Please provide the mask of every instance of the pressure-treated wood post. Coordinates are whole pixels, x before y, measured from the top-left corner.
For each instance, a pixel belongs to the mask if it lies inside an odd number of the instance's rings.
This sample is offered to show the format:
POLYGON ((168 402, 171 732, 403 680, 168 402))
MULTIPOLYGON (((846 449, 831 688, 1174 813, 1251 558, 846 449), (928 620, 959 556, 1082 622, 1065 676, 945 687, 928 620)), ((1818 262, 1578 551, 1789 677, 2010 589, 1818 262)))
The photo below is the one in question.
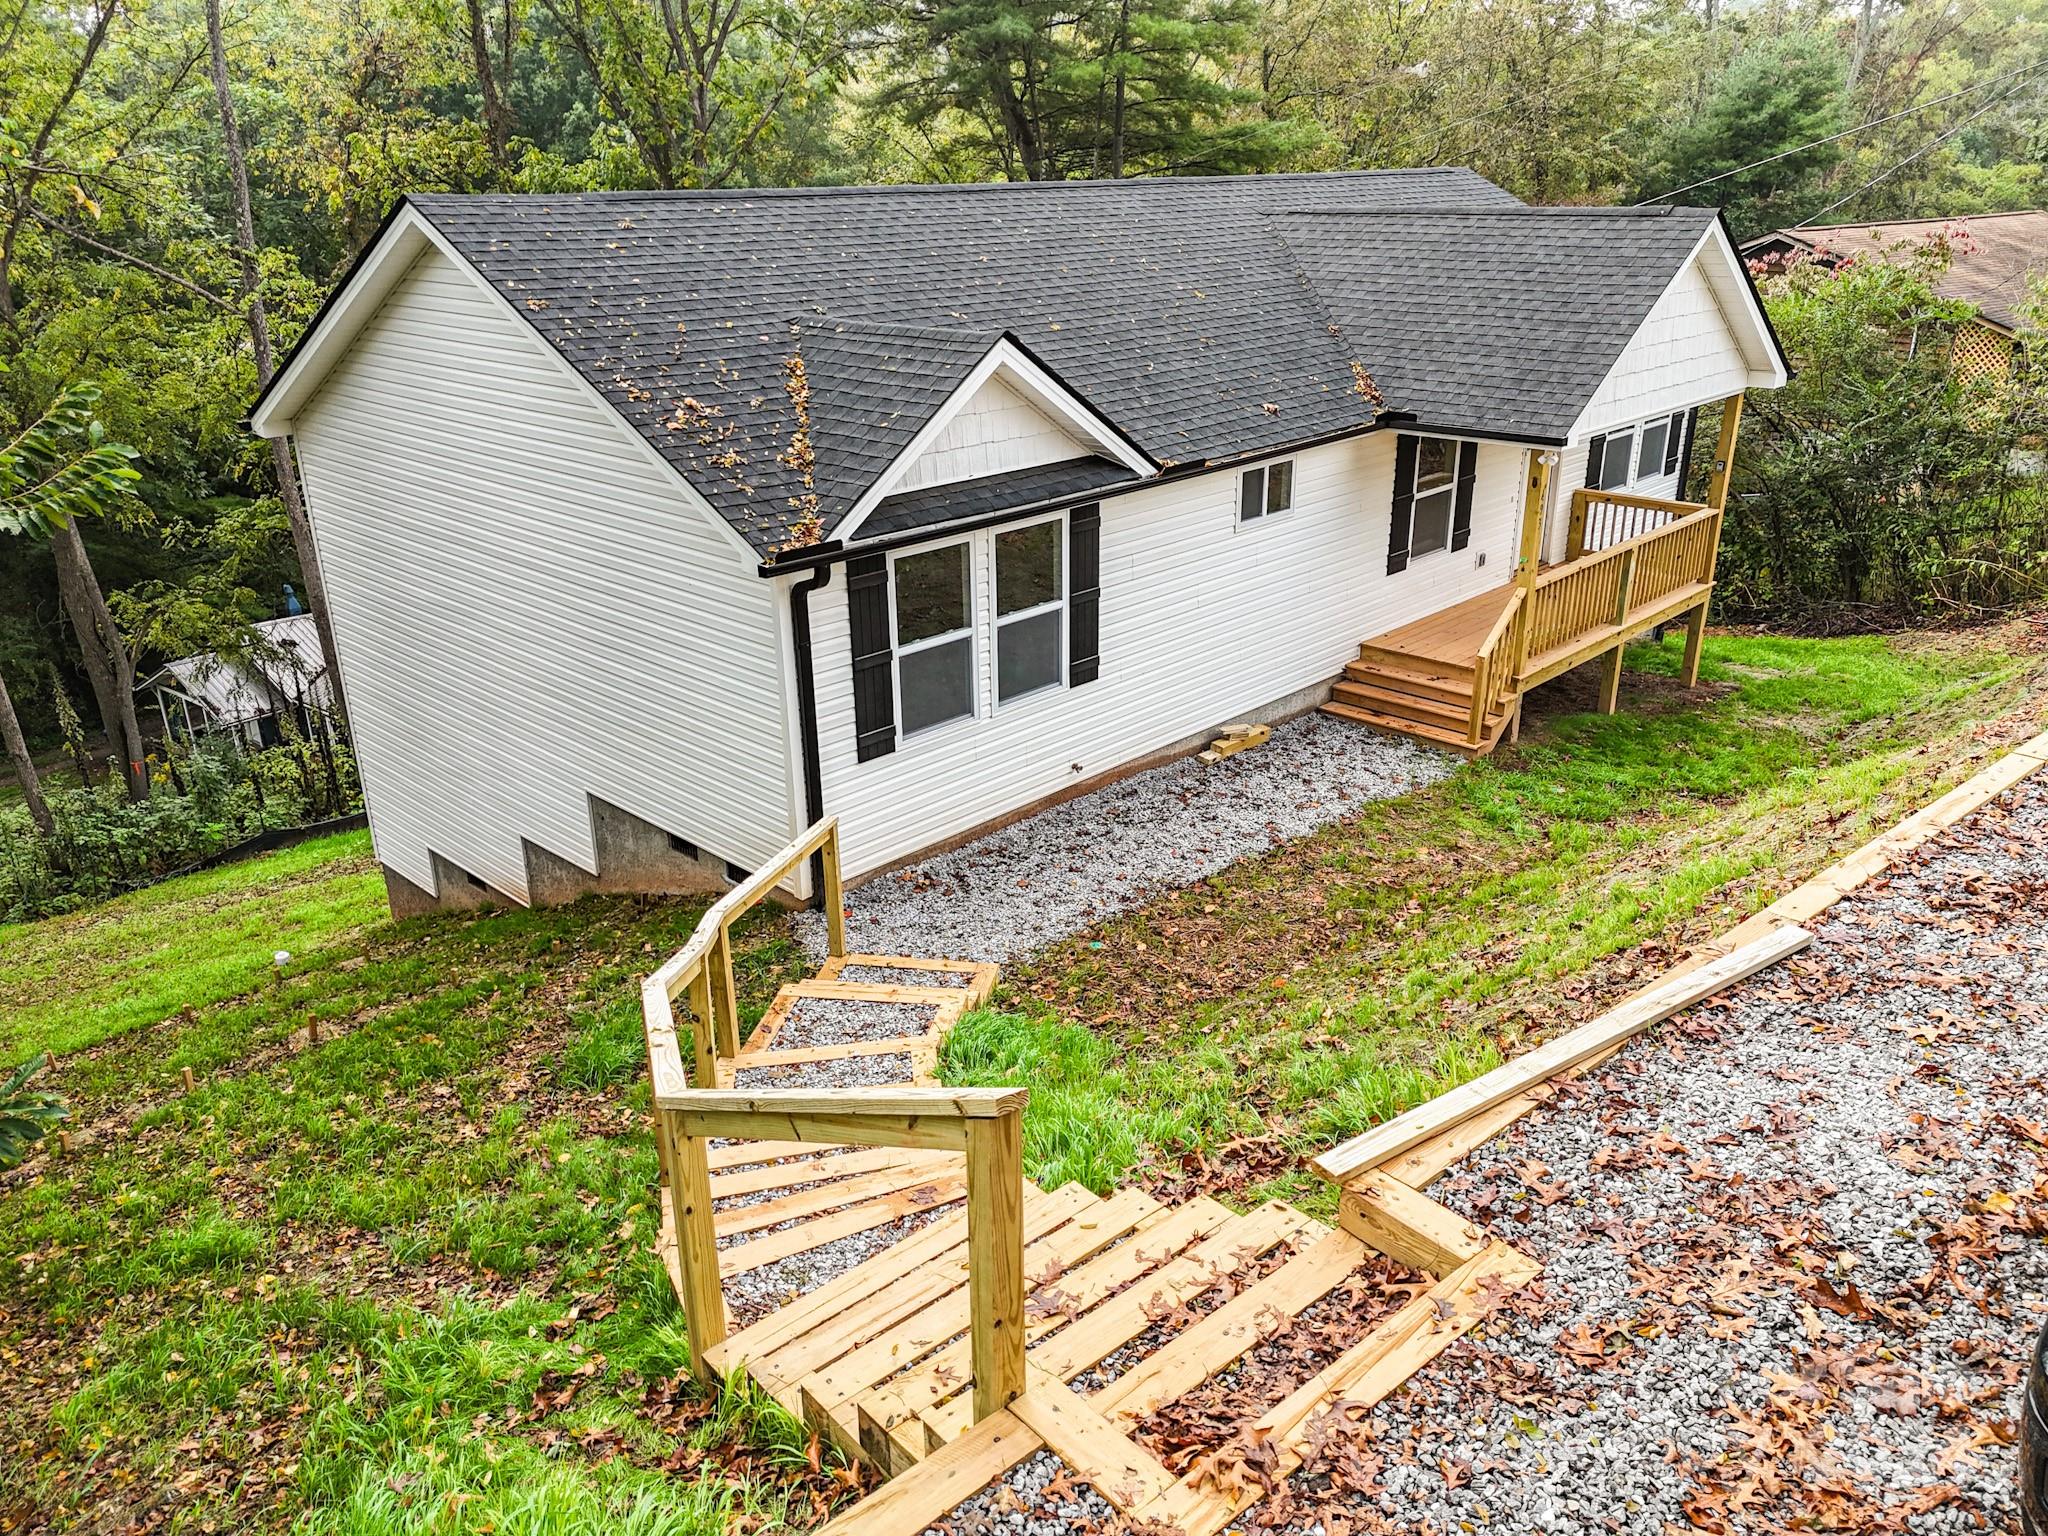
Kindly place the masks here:
POLYGON ((726 1060, 737 1056, 739 1049, 739 1029, 737 996, 732 955, 730 927, 721 922, 717 939, 707 960, 712 986, 712 1004, 713 1038, 717 1055, 726 1060))
POLYGON ((1680 679, 1682 687, 1689 689, 1696 687, 1708 607, 1705 601, 1688 613, 1686 639, 1680 679))
POLYGON ((1573 491, 1565 557, 1567 561, 1579 558, 1585 551, 1585 533, 1589 493, 1583 489, 1573 491))
POLYGON ((1738 393, 1724 400, 1714 463, 1707 491, 1707 505, 1717 513, 1725 510, 1745 397, 1738 393))
POLYGON ((828 934, 828 954, 837 957, 846 954, 844 891, 842 885, 838 826, 835 822, 822 845, 823 883, 822 895, 828 934))
POLYGON ((1516 625, 1511 682, 1519 690, 1526 667, 1529 637, 1534 621, 1535 584, 1541 559, 1543 519, 1548 495, 1552 455, 1538 449, 1530 449, 1527 456, 1528 464, 1518 565, 1515 579, 1522 590, 1523 601, 1516 625))
MULTIPOLYGON (((1614 714, 1618 707, 1618 694, 1626 638, 1618 634, 1605 662, 1599 708, 1602 714, 1614 714)), ((1625 625, 1630 607, 1638 550, 1632 547, 1622 552, 1617 592, 1615 623, 1617 627, 1625 625)))
POLYGON ((693 1049, 693 1084, 701 1088, 717 1088, 716 1053, 714 1046, 714 998, 708 956, 706 963, 698 967, 689 982, 686 995, 692 1015, 691 1034, 693 1049))
POLYGON ((667 1165, 683 1300, 689 1329, 693 1372, 701 1379, 710 1381, 713 1375, 704 1354, 727 1337, 727 1321, 723 1298, 705 1139, 682 1132, 680 1116, 661 1110, 659 1132, 668 1146, 667 1165))
POLYGON ((1024 1277, 1023 1273, 1021 1115, 1014 1109, 993 1117, 967 1120, 966 1153, 970 1328, 974 1418, 977 1422, 1001 1410, 1023 1394, 1025 1387, 1024 1277))

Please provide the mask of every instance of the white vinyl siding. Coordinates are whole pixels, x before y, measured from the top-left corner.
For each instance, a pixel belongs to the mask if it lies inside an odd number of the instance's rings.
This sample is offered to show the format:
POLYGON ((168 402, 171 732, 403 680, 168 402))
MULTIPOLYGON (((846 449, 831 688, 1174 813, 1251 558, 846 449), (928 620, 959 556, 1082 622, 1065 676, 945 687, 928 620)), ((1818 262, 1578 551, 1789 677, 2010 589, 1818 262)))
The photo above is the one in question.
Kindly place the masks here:
POLYGON ((1074 459, 1095 451, 1068 433, 999 374, 989 376, 909 466, 894 493, 1074 459))
POLYGON ((608 802, 745 868, 761 863, 793 833, 778 585, 761 580, 731 534, 567 373, 560 359, 451 259, 430 249, 401 282, 293 423, 321 553, 378 858, 418 886, 434 890, 430 849, 514 899, 528 895, 522 838, 590 870, 595 866, 589 796, 608 802))
POLYGON ((1630 340, 1582 414, 1582 428, 1589 436, 1615 424, 1628 424, 1743 391, 1748 383, 1749 368, 1707 279, 1696 261, 1682 270, 1630 340))
MULTIPOLYGON (((1148 487, 1101 503, 1101 672, 1097 681, 994 704, 993 680, 984 678, 982 716, 901 744, 891 755, 857 763, 844 579, 837 579, 812 600, 826 806, 841 818, 848 872, 867 872, 1255 709, 1333 678, 1367 637, 1512 579, 1524 454, 1507 445, 1481 445, 1470 548, 1432 559, 1423 578, 1385 574, 1396 435, 1383 432, 1305 451, 1296 457, 1292 511, 1251 537, 1238 535, 1239 475, 1224 471, 1148 487)), ((978 555, 975 573, 984 613, 993 602, 991 562, 978 555)))

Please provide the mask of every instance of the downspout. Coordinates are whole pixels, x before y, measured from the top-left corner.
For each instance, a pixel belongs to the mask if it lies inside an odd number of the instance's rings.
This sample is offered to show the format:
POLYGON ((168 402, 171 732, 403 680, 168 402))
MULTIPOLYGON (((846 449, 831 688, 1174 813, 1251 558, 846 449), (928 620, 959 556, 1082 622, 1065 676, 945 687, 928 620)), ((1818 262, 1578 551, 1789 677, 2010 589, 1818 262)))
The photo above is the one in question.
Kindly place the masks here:
MULTIPOLYGON (((798 723, 802 757, 807 826, 815 824, 825 816, 821 750, 817 720, 817 698, 809 604, 810 594, 829 584, 833 567, 829 563, 820 566, 790 588, 790 609, 798 723)), ((823 850, 812 855, 811 876, 816 900, 822 901, 824 886, 823 850)))

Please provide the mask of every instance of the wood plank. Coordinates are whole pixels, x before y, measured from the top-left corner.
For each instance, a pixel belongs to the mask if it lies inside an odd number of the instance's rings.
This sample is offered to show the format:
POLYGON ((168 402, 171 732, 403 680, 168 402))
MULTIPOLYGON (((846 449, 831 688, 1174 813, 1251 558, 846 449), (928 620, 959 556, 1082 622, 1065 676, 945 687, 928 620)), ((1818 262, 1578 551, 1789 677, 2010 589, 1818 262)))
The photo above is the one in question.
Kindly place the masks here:
POLYGON ((1062 1458, 1079 1478, 1089 1484, 1121 1513, 1132 1514, 1179 1489, 1178 1477, 1102 1415, 1094 1405, 1057 1379, 1034 1369, 1028 1391, 1011 1407, 1018 1419, 1039 1435, 1047 1448, 1062 1458))
MULTIPOLYGON (((1202 1292, 1241 1269, 1278 1244, 1299 1236, 1318 1241, 1329 1229, 1277 1200, 1227 1223, 1208 1238, 1068 1324, 1031 1344, 1028 1359, 1062 1380, 1069 1380, 1143 1332, 1150 1324, 1147 1305, 1171 1305, 1202 1292)), ((941 1439, 951 1440, 972 1421, 964 1396, 957 1396, 918 1410, 941 1439)))
POLYGON ((723 1239, 754 1232, 792 1220, 840 1210, 879 1196, 960 1175, 959 1159, 941 1153, 920 1164, 881 1170, 825 1184, 813 1185, 770 1200, 716 1212, 718 1236, 723 1239))
POLYGON ((1495 1139, 1522 1116, 1554 1096, 1555 1088, 1551 1083, 1543 1083, 1517 1094, 1486 1110, 1460 1121, 1382 1167, 1411 1187, 1421 1189, 1451 1165, 1495 1139))
POLYGON ((781 1232, 769 1233, 720 1251, 718 1263, 721 1275, 728 1278, 904 1217, 963 1199, 966 1191, 965 1176, 953 1173, 798 1224, 781 1232))
POLYGON ((889 1482, 823 1527, 818 1536, 915 1536, 933 1522, 1043 1447, 1043 1440, 1007 1410, 984 1420, 965 1436, 940 1449, 907 1474, 889 1482))
POLYGON ((943 1166, 951 1155, 896 1148, 868 1148, 827 1155, 795 1163, 748 1166, 713 1175, 709 1183, 714 1201, 771 1190, 788 1189, 855 1174, 863 1174, 889 1168, 916 1166, 943 1166))
MULTIPOLYGON (((748 1139, 708 1149, 707 1164, 714 1171, 732 1170, 817 1154, 829 1154, 833 1149, 829 1146, 804 1142, 748 1139)), ((892 1149, 904 1152, 911 1149, 892 1149)))
POLYGON ((1228 1367, 1264 1339, 1276 1318, 1292 1318, 1325 1296, 1368 1259, 1366 1247, 1348 1233, 1333 1232, 1168 1341, 1165 1345, 1096 1393, 1091 1401, 1114 1422, 1136 1419, 1177 1398, 1228 1367))
MULTIPOLYGON (((701 1137, 743 1139, 758 1135, 774 1135, 826 1146, 877 1146, 965 1152, 967 1119, 950 1115, 900 1115, 853 1113, 780 1113, 767 1108, 758 1097, 750 1109, 678 1111, 687 1132, 701 1137)), ((849 1097, 861 1090, 846 1090, 849 1097)))
MULTIPOLYGON (((1100 1254, 1050 1282, 1063 1300, 1083 1312, 1151 1270, 1165 1266, 1191 1244, 1198 1243, 1239 1218, 1216 1202, 1199 1198, 1188 1205, 1144 1222, 1130 1241, 1100 1254)), ((928 1357, 913 1370, 867 1393, 865 1409, 886 1426, 900 1424, 955 1393, 971 1368, 964 1338, 928 1357)), ((1070 1323, 1067 1310, 1041 1310, 1035 1317, 1027 1305, 1027 1334, 1033 1342, 1070 1323)), ((1041 1277, 1034 1287, 1042 1298, 1049 1282, 1041 1277)))
POLYGON ((1686 974, 1668 978, 1618 1008, 1420 1106, 1368 1130, 1313 1160, 1319 1175, 1340 1184, 1403 1153, 1463 1119, 1498 1104, 1763 969, 1781 961, 1811 943, 1811 935, 1794 925, 1775 930, 1738 950, 1686 974))
MULTIPOLYGON (((752 1324, 729 1340, 726 1350, 727 1362, 769 1355, 844 1308, 854 1306, 920 1266, 941 1261, 955 1249, 964 1254, 965 1234, 964 1212, 955 1212, 752 1324)), ((1049 1194, 1026 1193, 1027 1210, 1039 1203, 1074 1212, 1098 1204, 1096 1197, 1082 1186, 1072 1182, 1049 1194)))
MULTIPOLYGON (((962 1385, 971 1372, 970 1303, 965 1285, 966 1259, 964 1251, 942 1269, 943 1290, 930 1298, 929 1303, 845 1355, 819 1365, 807 1375, 804 1385, 833 1410, 915 1365, 962 1385), (925 1358, 941 1349, 949 1356, 943 1364, 925 1358)), ((1158 1203, 1139 1190, 1124 1190, 1026 1248, 1026 1276, 1077 1264, 1159 1211, 1158 1203)))
POLYGON ((758 1112, 769 1117, 856 1114, 878 1117, 889 1116, 912 1119, 943 1115, 959 1119, 990 1119, 1021 1113, 1029 1095, 1025 1088, 952 1088, 941 1090, 906 1090, 892 1087, 758 1092, 735 1090, 692 1090, 673 1096, 673 1102, 659 1103, 657 1107, 687 1114, 715 1112, 758 1112))
POLYGON ((1404 1265, 1434 1276, 1458 1269, 1484 1251, 1487 1239, 1478 1227, 1381 1169, 1361 1174, 1346 1185, 1340 1199, 1339 1226, 1375 1250, 1404 1265))
POLYGON ((657 1116, 657 1133, 667 1138, 677 1264, 692 1350, 693 1371, 701 1379, 710 1380, 713 1374, 704 1359, 704 1352, 722 1342, 728 1333, 715 1231, 715 1220, 703 1142, 680 1132, 675 1115, 664 1113, 657 1116))
MULTIPOLYGON (((837 1390, 843 1380, 866 1386, 900 1368, 908 1356, 902 1352, 916 1336, 949 1338, 966 1328, 963 1280, 967 1260, 963 1226, 957 1243, 864 1296, 850 1299, 831 1314, 819 1316, 805 1332, 756 1362, 754 1369, 766 1379, 803 1383, 834 1407, 852 1393, 837 1390), (927 1307, 958 1299, 956 1319, 949 1326, 924 1318, 927 1307)), ((1025 1202, 1026 1265, 1044 1264, 1063 1252, 1086 1250, 1106 1227, 1119 1231, 1126 1212, 1141 1216, 1150 1199, 1139 1194, 1138 1202, 1099 1201, 1090 1194, 1085 1205, 1054 1196, 1025 1202)), ((1071 1183, 1059 1195, 1086 1190, 1071 1183)))
POLYGON ((879 1055, 907 1054, 940 1038, 929 1031, 920 1030, 915 1033, 877 1039, 784 1050, 745 1050, 728 1064, 732 1069, 741 1071, 754 1069, 801 1065, 879 1055))
POLYGON ((1025 1391, 1025 1285, 1021 1228, 1022 1182, 1021 1115, 1013 1113, 997 1119, 970 1121, 966 1158, 967 1168, 970 1327, 974 1409, 977 1422, 1007 1406, 1025 1391))
POLYGON ((782 989, 797 999, 856 1001, 906 1006, 921 1006, 958 1009, 963 1002, 963 989, 947 987, 925 987, 894 983, 849 982, 842 979, 799 981, 782 989))

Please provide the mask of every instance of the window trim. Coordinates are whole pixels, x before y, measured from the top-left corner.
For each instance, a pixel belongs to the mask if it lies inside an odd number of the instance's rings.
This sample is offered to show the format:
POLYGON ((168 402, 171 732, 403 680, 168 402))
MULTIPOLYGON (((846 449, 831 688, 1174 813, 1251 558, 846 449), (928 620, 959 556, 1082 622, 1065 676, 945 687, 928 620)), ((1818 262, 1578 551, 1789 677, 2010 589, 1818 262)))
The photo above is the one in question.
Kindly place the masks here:
POLYGON ((1001 630, 1014 623, 1049 613, 1066 614, 1071 592, 1070 567, 1070 521, 1066 509, 1049 515, 988 529, 990 603, 990 667, 989 689, 991 709, 997 714, 1043 695, 1069 687, 1070 646, 1065 618, 1058 627, 1059 665, 1057 678, 1006 699, 1001 696, 1000 659, 1001 630), (1047 522, 1059 525, 1059 593, 1055 599, 1007 614, 1000 613, 999 543, 1001 535, 1020 532, 1047 522))
POLYGON ((1236 529, 1267 525, 1275 520, 1289 517, 1297 510, 1298 460, 1296 456, 1288 455, 1245 467, 1239 471, 1235 481, 1233 503, 1233 524, 1236 529), (1288 469, 1288 501, 1283 507, 1271 508, 1271 470, 1283 466, 1288 469), (1247 517, 1244 508, 1245 486, 1255 476, 1259 477, 1261 510, 1247 517))
POLYGON ((931 737, 981 718, 981 674, 980 613, 974 536, 968 536, 889 553, 889 625, 891 664, 899 746, 931 737), (907 644, 901 641, 899 629, 901 585, 896 574, 899 561, 957 547, 966 553, 966 626, 907 644), (912 730, 905 724, 903 657, 956 643, 964 637, 968 643, 969 708, 963 713, 912 730))
POLYGON ((1413 434, 1418 445, 1408 487, 1409 509, 1407 567, 1411 568, 1417 561, 1452 552, 1457 512, 1458 470, 1466 439, 1429 433, 1413 434), (1419 507, 1425 498, 1440 497, 1445 498, 1444 543, 1426 551, 1419 550, 1416 543, 1419 507), (1441 442, 1450 445, 1450 466, 1444 483, 1425 491, 1420 488, 1422 473, 1422 456, 1420 446, 1422 442, 1441 442))

